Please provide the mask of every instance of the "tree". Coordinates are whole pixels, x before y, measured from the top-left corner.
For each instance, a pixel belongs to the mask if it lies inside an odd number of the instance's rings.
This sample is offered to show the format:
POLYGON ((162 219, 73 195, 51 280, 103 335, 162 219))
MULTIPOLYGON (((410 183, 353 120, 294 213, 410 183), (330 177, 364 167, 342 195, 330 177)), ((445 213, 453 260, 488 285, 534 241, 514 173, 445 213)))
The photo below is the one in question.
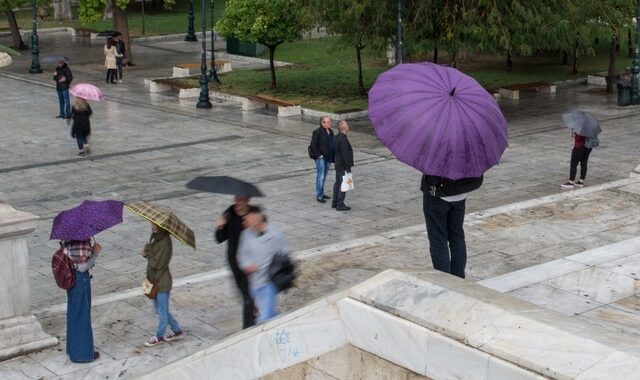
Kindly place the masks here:
POLYGON ((20 33, 13 9, 19 5, 23 5, 22 2, 17 1, 13 0, 0 0, 0 10, 4 11, 8 22, 13 43, 13 47, 18 50, 25 50, 28 48, 24 43, 20 33))
POLYGON ((51 3, 53 9, 54 15, 55 20, 71 20, 73 17, 71 6, 71 0, 53 0, 51 3))
POLYGON ((230 0, 226 3, 224 16, 216 24, 217 31, 226 38, 233 37, 245 42, 264 44, 269 50, 269 54, 271 77, 271 88, 276 88, 276 78, 274 62, 275 47, 285 42, 297 40, 302 38, 302 34, 311 24, 307 13, 301 2, 296 0, 230 0))

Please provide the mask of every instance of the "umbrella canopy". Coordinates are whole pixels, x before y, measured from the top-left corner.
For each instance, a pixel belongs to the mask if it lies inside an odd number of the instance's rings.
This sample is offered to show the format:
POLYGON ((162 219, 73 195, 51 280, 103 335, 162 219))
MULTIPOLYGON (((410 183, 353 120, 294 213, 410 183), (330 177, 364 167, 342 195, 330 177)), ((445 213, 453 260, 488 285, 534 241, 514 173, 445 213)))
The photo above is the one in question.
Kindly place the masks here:
POLYGON ((118 36, 122 34, 121 32, 112 30, 107 30, 98 33, 97 36, 108 37, 118 36))
POLYGON ((397 65, 379 76, 369 93, 369 116, 378 139, 401 161, 426 174, 454 179, 478 177, 498 162, 508 144, 508 131, 506 121, 493 97, 475 80, 455 69, 430 63, 397 65))
POLYGON ((134 213, 154 223, 160 227, 166 230, 172 235, 183 243, 188 245, 195 249, 196 247, 195 236, 194 232, 173 213, 169 210, 161 208, 145 201, 136 201, 136 202, 125 205, 125 207, 134 213))
POLYGON ((222 194, 227 194, 251 197, 262 197, 263 195, 257 187, 250 183, 227 176, 202 176, 194 179, 187 183, 186 187, 191 189, 208 192, 222 194))
POLYGON ((592 114, 584 111, 576 110, 575 110, 562 114, 562 117, 566 127, 573 131, 578 135, 591 138, 595 137, 602 132, 599 123, 592 114))
POLYGON ((88 100, 99 101, 104 99, 102 92, 99 88, 94 85, 86 83, 79 83, 72 87, 69 91, 71 95, 82 98, 88 100))
POLYGON ((42 57, 40 60, 41 63, 56 63, 62 61, 66 62, 70 60, 68 57, 61 55, 49 55, 42 57))
POLYGON ((78 206, 60 213, 54 218, 51 232, 50 239, 73 240, 85 240, 113 226, 122 222, 123 203, 119 201, 113 200, 97 201, 87 200, 78 206))

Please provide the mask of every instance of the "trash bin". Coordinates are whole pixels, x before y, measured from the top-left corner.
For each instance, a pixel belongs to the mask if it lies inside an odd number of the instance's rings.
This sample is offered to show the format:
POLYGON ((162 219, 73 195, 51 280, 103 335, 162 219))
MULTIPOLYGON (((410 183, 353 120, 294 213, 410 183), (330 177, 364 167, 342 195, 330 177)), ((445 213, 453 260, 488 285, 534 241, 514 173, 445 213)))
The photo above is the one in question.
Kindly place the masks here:
POLYGON ((629 106, 631 103, 631 86, 629 81, 623 80, 619 80, 617 84, 618 94, 618 106, 624 107, 625 106, 629 106))

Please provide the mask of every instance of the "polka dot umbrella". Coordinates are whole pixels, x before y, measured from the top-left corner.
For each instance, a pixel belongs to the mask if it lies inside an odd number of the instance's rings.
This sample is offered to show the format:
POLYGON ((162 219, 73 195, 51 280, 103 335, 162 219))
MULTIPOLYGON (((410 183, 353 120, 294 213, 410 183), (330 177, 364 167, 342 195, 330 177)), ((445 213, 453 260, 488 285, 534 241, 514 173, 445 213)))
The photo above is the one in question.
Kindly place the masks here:
POLYGON ((51 232, 50 239, 71 240, 85 240, 113 226, 122 222, 123 206, 122 202, 115 200, 108 200, 100 201, 86 200, 81 204, 74 208, 60 212, 54 219, 51 232))

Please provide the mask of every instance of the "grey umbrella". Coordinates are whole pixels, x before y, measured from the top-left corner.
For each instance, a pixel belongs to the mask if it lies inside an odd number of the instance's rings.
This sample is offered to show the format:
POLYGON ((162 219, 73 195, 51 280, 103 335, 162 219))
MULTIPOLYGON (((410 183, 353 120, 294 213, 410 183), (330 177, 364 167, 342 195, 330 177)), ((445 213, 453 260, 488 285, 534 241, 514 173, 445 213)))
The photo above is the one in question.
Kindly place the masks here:
POLYGON ((602 132, 599 123, 592 114, 584 111, 577 110, 573 110, 562 115, 565 126, 577 134, 581 136, 593 138, 602 132))
POLYGON ((232 177, 224 176, 202 176, 194 179, 187 183, 186 187, 195 190, 214 193, 235 195, 251 197, 262 197, 263 195, 255 185, 232 177))

